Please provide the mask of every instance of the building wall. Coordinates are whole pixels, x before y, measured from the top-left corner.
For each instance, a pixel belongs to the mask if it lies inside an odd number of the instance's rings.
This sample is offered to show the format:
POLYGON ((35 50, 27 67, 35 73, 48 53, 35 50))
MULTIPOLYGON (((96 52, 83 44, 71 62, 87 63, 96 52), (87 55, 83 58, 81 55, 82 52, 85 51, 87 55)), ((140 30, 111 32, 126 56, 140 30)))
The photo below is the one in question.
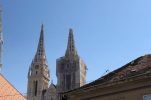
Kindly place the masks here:
POLYGON ((31 75, 30 77, 29 75, 28 82, 28 91, 27 100, 35 100, 33 99, 37 100, 41 100, 43 95, 44 90, 48 89, 48 80, 43 77, 41 76, 43 75, 31 75), (37 82, 37 86, 35 86, 35 82, 37 82))
POLYGON ((116 94, 108 95, 109 96, 104 96, 100 97, 102 96, 94 98, 90 98, 90 100, 101 100, 99 99, 104 100, 143 100, 143 96, 147 94, 151 94, 151 87, 149 88, 141 88, 143 89, 129 91, 116 94))
POLYGON ((110 86, 111 84, 106 85, 102 86, 103 85, 97 86, 92 86, 86 89, 85 87, 85 89, 77 90, 70 92, 64 94, 67 95, 69 99, 70 100, 143 100, 143 96, 146 95, 151 94, 151 78, 149 78, 147 79, 136 80, 129 82, 125 82, 118 84, 118 83, 111 86, 110 86))
POLYGON ((66 60, 66 58, 62 59, 64 58, 57 60, 57 73, 56 71, 58 81, 57 84, 58 92, 62 92, 71 90, 79 87, 84 85, 85 84, 86 76, 86 67, 83 61, 79 59, 80 58, 73 60, 75 61, 66 60))
POLYGON ((70 60, 66 58, 59 58, 61 59, 57 60, 57 73, 56 71, 57 77, 57 86, 58 100, 60 100, 60 93, 67 91, 72 90, 76 88, 78 88, 84 85, 86 80, 86 66, 82 60, 79 59, 81 58, 77 58, 73 60, 70 60))
POLYGON ((57 93, 56 88, 52 83, 48 89, 47 90, 46 95, 45 99, 46 98, 45 100, 57 100, 56 95, 57 93))

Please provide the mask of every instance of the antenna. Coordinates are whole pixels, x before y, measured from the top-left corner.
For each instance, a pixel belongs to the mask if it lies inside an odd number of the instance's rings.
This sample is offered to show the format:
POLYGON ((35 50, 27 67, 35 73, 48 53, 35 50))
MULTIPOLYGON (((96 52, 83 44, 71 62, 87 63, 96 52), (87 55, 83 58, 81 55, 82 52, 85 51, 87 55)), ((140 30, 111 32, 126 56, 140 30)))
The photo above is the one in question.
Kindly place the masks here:
POLYGON ((108 69, 101 75, 103 76, 109 72, 109 69, 108 69))

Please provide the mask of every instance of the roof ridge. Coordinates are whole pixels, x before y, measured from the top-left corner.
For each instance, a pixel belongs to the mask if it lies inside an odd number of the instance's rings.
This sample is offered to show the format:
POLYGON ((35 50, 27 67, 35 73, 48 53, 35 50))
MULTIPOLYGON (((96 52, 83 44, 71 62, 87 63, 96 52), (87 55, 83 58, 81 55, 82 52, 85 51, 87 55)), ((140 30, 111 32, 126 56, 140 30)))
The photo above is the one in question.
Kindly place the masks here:
POLYGON ((1 73, 0 76, 2 76, 2 77, 6 82, 7 80, 7 83, 13 87, 25 100, 25 97, 20 93, 18 89, 15 88, 13 84, 11 84, 1 73))

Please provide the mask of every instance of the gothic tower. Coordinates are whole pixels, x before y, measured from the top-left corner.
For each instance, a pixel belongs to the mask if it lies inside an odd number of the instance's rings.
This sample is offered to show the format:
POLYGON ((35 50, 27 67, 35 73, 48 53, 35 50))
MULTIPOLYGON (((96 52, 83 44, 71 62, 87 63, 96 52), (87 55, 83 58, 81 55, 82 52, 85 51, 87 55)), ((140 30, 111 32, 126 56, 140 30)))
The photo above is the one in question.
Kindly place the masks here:
POLYGON ((28 76, 28 83, 27 96, 27 100, 43 100, 43 98, 45 94, 45 93, 48 88, 50 77, 47 61, 45 52, 44 43, 44 31, 43 26, 42 24, 41 29, 40 36, 37 51, 33 60, 29 69, 28 76))
POLYGON ((76 88, 80 87, 85 84, 86 78, 86 66, 82 59, 79 56, 75 47, 73 32, 73 31, 71 28, 69 31, 68 43, 65 55, 64 57, 59 57, 61 58, 57 59, 56 64, 57 70, 56 68, 57 84, 57 90, 58 94, 62 92, 68 91, 76 88))
POLYGON ((0 7, 0 71, 2 67, 2 54, 3 46, 3 42, 2 29, 2 9, 0 7))

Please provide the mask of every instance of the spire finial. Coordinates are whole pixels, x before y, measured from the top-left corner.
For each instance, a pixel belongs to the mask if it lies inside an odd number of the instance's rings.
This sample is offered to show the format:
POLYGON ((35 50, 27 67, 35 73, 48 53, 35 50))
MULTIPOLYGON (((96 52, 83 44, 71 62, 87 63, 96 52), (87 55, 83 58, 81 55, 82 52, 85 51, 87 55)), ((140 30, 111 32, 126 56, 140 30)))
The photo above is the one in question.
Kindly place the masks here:
POLYGON ((41 30, 40 37, 43 38, 44 32, 44 25, 42 24, 41 26, 41 30))
POLYGON ((44 28, 44 26, 42 22, 41 29, 42 31, 44 28))
POLYGON ((77 56, 77 52, 75 46, 73 33, 73 29, 70 28, 69 31, 68 43, 66 52, 65 56, 68 57, 73 58, 71 57, 77 56))

